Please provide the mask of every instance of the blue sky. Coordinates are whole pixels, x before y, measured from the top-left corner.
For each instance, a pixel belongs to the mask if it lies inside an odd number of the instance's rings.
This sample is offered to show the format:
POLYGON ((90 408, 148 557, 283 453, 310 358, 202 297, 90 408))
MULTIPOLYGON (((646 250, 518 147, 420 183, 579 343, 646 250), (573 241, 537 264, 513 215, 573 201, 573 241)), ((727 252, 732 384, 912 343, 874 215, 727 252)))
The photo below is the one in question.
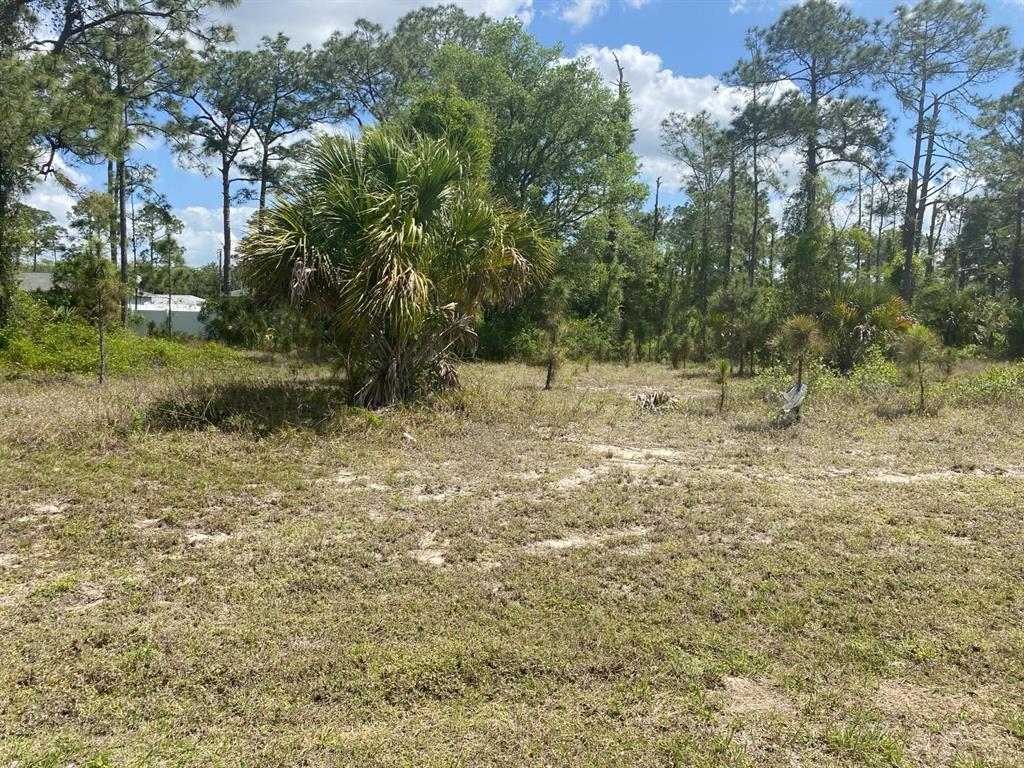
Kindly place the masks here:
MULTIPOLYGON (((693 112, 705 108, 724 121, 740 95, 720 86, 718 79, 743 53, 743 38, 748 27, 769 25, 792 0, 453 0, 471 13, 485 12, 494 17, 516 15, 528 22, 528 27, 544 44, 562 43, 567 56, 587 55, 610 82, 614 78, 613 50, 620 56, 633 89, 637 135, 636 149, 643 162, 645 179, 664 176, 670 203, 681 198, 677 191, 683 180, 659 147, 658 130, 661 120, 671 109, 693 112)), ((408 10, 431 3, 420 0, 241 0, 241 5, 220 15, 235 27, 241 46, 254 46, 261 35, 283 31, 297 43, 319 43, 336 29, 349 30, 356 19, 364 16, 387 27, 408 10)), ((182 238, 188 262, 197 265, 214 260, 221 242, 218 179, 180 168, 160 140, 150 140, 150 147, 137 150, 136 159, 158 167, 158 187, 166 194, 187 226, 182 238)), ((1024 47, 1024 0, 988 0, 992 19, 1011 27, 1016 46, 1024 47)), ((49 209, 63 222, 72 200, 67 193, 50 183, 39 186, 30 203, 49 209)), ((853 11, 869 18, 887 17, 895 3, 884 0, 846 0, 853 11)), ((83 185, 98 185, 102 176, 97 169, 79 166, 73 170, 83 185)), ((240 206, 233 211, 236 242, 252 209, 240 206)), ((1009 75, 994 87, 998 91, 1008 90, 1012 83, 1009 75)), ((902 127, 898 128, 897 151, 907 144, 902 127)))

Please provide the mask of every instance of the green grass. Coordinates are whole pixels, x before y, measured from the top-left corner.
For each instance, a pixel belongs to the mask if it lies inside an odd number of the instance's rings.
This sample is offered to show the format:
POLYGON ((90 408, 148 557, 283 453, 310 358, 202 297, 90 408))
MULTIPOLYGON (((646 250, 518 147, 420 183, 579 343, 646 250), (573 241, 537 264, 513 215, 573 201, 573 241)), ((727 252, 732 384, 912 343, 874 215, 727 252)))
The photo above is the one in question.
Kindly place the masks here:
MULTIPOLYGON (((27 330, 18 330, 0 335, 0 370, 15 374, 38 373, 53 375, 96 375, 99 363, 98 332, 96 328, 74 318, 60 322, 37 323, 27 330)), ((221 366, 237 361, 239 354, 218 344, 197 342, 189 343, 155 337, 141 336, 120 328, 113 328, 106 335, 107 371, 112 374, 137 373, 156 368, 175 368, 221 366)))
POLYGON ((1023 664, 1024 414, 1018 397, 981 398, 963 376, 936 386, 932 416, 882 412, 858 382, 814 381, 801 424, 778 430, 755 382, 732 378, 721 417, 710 370, 674 372, 654 365, 567 367, 553 392, 542 392, 543 371, 513 366, 469 365, 463 391, 375 415, 345 407, 325 371, 251 363, 244 367, 157 372, 111 382, 9 380, 0 387, 0 766, 510 765, 733 766, 1018 766, 1024 762, 1023 664), (654 389, 674 393, 678 407, 651 413, 636 408, 633 396, 654 389))

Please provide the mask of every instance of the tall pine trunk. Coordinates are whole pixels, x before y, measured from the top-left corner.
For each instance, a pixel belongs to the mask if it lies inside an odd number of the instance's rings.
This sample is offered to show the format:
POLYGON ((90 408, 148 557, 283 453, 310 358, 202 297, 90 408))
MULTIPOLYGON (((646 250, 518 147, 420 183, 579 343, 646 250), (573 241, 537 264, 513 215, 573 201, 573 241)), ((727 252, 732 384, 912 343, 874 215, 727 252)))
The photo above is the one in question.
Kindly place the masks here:
POLYGON ((9 188, 5 184, 0 184, 0 328, 6 325, 9 313, 10 300, 13 294, 15 280, 12 254, 8 253, 7 230, 7 222, 8 208, 11 196, 9 188))
POLYGON ((729 285, 732 269, 732 258, 735 223, 736 177, 736 170, 735 153, 731 153, 730 157, 729 176, 728 186, 729 190, 729 197, 725 238, 725 284, 729 285))
POLYGON ((756 135, 752 143, 752 181, 753 203, 750 256, 748 266, 748 283, 750 287, 754 286, 758 254, 759 220, 759 180, 758 157, 758 143, 756 135))
POLYGON ((1024 231, 1024 197, 1024 190, 1019 190, 1015 196, 1014 227, 1014 236, 1011 257, 1010 282, 1010 290, 1011 296, 1020 302, 1024 302, 1024 231))
MULTIPOLYGON (((126 163, 122 153, 117 162, 118 208, 119 227, 118 238, 120 261, 120 278, 123 285, 128 285, 128 249, 127 226, 127 196, 126 163)), ((123 292, 121 302, 121 320, 122 326, 127 326, 128 310, 127 292, 123 292)))
POLYGON ((230 213, 230 159, 225 153, 222 157, 221 174, 222 178, 222 202, 223 224, 223 242, 222 290, 225 295, 229 294, 231 289, 230 275, 231 263, 231 236, 230 213))
POLYGON ((913 288, 913 257, 916 238, 917 202, 919 183, 919 166, 921 158, 925 119, 926 80, 922 80, 916 112, 916 120, 913 157, 910 176, 907 185, 907 194, 902 232, 903 270, 901 294, 908 303, 912 300, 913 288))
MULTIPOLYGON (((109 252, 110 258, 115 267, 118 265, 117 242, 118 224, 116 209, 111 208, 108 224, 109 248, 109 252)), ((115 164, 113 160, 107 159, 107 192, 111 201, 116 200, 116 185, 115 164)))
POLYGON ((105 382, 106 374, 106 358, 105 335, 105 322, 102 309, 102 300, 101 303, 101 311, 98 318, 99 352, 99 372, 98 370, 99 381, 101 384, 105 382))
POLYGON ((915 252, 920 250, 923 231, 925 211, 928 205, 928 199, 935 148, 936 129, 938 124, 939 103, 937 99, 934 103, 929 121, 928 139, 924 155, 924 165, 920 183, 920 190, 917 203, 917 214, 915 226, 915 241, 914 246, 915 252))

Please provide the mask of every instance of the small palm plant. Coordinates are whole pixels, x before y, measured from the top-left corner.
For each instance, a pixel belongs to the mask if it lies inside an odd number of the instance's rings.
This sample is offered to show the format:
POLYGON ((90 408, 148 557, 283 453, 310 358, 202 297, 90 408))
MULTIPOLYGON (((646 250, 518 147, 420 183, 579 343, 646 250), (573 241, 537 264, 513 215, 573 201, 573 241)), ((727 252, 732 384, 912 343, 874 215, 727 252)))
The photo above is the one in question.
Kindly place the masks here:
POLYGON ((267 211, 261 227, 252 229, 240 248, 240 275, 259 301, 289 301, 298 312, 330 326, 332 339, 347 373, 354 404, 378 409, 427 391, 457 386, 456 356, 475 347, 474 318, 484 301, 513 302, 529 284, 540 282, 553 267, 553 247, 520 213, 493 199, 484 181, 472 172, 473 160, 441 138, 428 138, 394 129, 367 130, 360 139, 325 137, 313 152, 311 166, 290 194, 267 211))
POLYGON ((782 327, 775 338, 775 343, 785 357, 797 365, 797 389, 803 384, 803 372, 806 363, 821 353, 824 344, 818 323, 811 315, 797 315, 790 318, 782 327))
POLYGON ((941 350, 941 344, 936 334, 924 325, 916 324, 899 337, 895 346, 895 356, 899 365, 906 375, 916 382, 919 391, 918 406, 919 414, 924 412, 926 391, 925 382, 926 374, 930 367, 939 357, 941 350))
POLYGON ((718 405, 718 411, 720 415, 724 408, 728 381, 729 377, 730 364, 727 359, 718 359, 715 374, 715 383, 720 386, 720 395, 718 405))

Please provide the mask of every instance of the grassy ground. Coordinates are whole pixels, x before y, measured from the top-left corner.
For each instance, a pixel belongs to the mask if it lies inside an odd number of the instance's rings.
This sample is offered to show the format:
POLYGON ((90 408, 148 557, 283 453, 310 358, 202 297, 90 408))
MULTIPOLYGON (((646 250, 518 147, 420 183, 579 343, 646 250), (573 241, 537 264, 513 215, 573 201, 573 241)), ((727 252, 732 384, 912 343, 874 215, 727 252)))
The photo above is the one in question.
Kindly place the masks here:
POLYGON ((567 368, 554 392, 539 391, 544 372, 511 366, 468 365, 465 391, 423 406, 375 415, 340 408, 323 373, 255 364, 245 368, 155 375, 110 383, 14 381, 0 383, 0 766, 550 765, 555 766, 1019 766, 1024 764, 1024 456, 1021 406, 948 403, 934 416, 879 416, 868 402, 838 394, 812 399, 799 426, 779 431, 747 383, 733 383, 723 416, 710 378, 651 366, 567 368), (641 413, 632 396, 653 389, 673 391, 681 400, 674 411, 641 413))

